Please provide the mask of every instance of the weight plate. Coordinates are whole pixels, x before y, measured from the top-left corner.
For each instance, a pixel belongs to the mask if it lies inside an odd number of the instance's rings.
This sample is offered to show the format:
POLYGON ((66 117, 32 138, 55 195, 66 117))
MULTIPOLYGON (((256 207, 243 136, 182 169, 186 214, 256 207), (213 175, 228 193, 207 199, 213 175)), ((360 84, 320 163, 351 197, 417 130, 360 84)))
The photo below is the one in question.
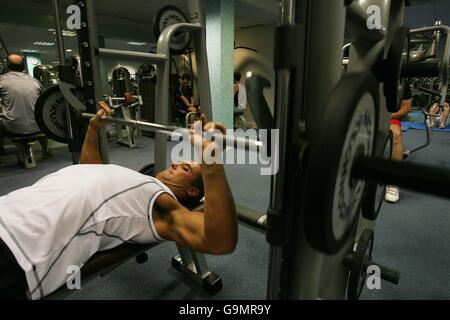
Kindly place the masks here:
POLYGON ((305 192, 305 230, 307 238, 312 247, 328 254, 335 254, 340 250, 346 241, 350 229, 358 215, 365 189, 365 182, 352 179, 351 174, 354 158, 361 154, 372 155, 378 118, 379 103, 378 84, 372 74, 351 74, 342 78, 338 84, 333 90, 320 120, 320 131, 311 140, 311 148, 304 182, 305 192))
POLYGON ((388 56, 385 62, 384 94, 386 97, 386 104, 388 112, 393 113, 398 112, 402 104, 404 91, 406 86, 409 85, 407 79, 401 77, 401 73, 403 66, 409 62, 409 28, 405 26, 401 26, 394 34, 393 41, 388 53, 388 56))
MULTIPOLYGON (((380 212, 383 201, 384 201, 386 185, 384 184, 377 184, 372 182, 368 182, 366 192, 362 206, 362 213, 364 218, 372 221, 376 220, 380 212)), ((386 159, 391 159, 392 151, 392 147, 393 139, 391 129, 387 135, 382 131, 378 131, 374 154, 379 157, 386 159)))
POLYGON ((356 250, 353 255, 349 276, 347 292, 347 298, 350 300, 358 300, 361 295, 363 289, 366 282, 367 276, 367 270, 368 264, 372 259, 373 247, 374 239, 374 235, 373 230, 365 229, 361 235, 356 250))
MULTIPOLYGON (((162 32, 169 26, 175 24, 181 23, 185 23, 189 22, 188 19, 180 9, 171 5, 162 7, 155 16, 153 23, 153 28, 154 34, 156 39, 158 39, 162 32)), ((175 33, 171 40, 169 45, 171 50, 171 54, 177 55, 185 53, 189 47, 191 40, 191 32, 185 32, 181 31, 175 33)))
POLYGON ((46 90, 37 100, 35 107, 35 120, 42 131, 50 138, 61 143, 68 143, 68 137, 65 112, 65 100, 58 86, 53 86, 46 90))

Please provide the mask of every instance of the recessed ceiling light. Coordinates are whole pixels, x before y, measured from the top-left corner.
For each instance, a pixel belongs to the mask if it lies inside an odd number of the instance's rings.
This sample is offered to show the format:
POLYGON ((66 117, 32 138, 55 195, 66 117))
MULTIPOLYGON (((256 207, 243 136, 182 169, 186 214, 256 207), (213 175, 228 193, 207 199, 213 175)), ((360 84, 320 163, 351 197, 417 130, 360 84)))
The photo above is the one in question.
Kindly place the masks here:
POLYGON ((74 50, 70 49, 67 49, 66 52, 72 52, 74 50))
POLYGON ((142 46, 148 44, 145 42, 127 42, 127 44, 132 45, 138 46, 142 46))
MULTIPOLYGON (((63 30, 62 29, 63 36, 72 37, 73 37, 77 35, 75 31, 63 30)), ((52 32, 55 36, 56 34, 56 30, 52 28, 48 29, 48 31, 52 32)))
POLYGON ((26 53, 35 53, 39 52, 38 50, 30 49, 22 49, 21 52, 26 53))
POLYGON ((38 41, 33 43, 34 45, 43 46, 52 46, 56 44, 52 42, 42 42, 38 41))

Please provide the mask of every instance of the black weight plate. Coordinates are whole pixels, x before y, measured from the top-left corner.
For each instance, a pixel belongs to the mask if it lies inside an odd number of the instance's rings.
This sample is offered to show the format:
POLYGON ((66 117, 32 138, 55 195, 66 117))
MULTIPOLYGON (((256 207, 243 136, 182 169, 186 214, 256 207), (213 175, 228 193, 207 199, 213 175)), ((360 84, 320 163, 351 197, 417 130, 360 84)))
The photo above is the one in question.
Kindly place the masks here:
POLYGON ((365 189, 365 182, 351 179, 351 172, 354 158, 359 154, 372 155, 377 127, 379 104, 378 84, 372 74, 350 74, 342 78, 332 92, 320 120, 320 131, 315 134, 310 143, 311 147, 305 177, 302 183, 305 189, 304 201, 305 205, 305 230, 307 239, 313 248, 328 254, 335 254, 341 249, 347 239, 349 231, 358 215, 365 189))
POLYGON ((405 88, 408 83, 407 79, 402 78, 401 75, 402 67, 409 62, 409 28, 405 26, 402 26, 395 32, 392 43, 388 53, 388 56, 385 62, 384 94, 386 98, 386 104, 388 112, 393 113, 398 112, 401 106, 402 101, 405 88))
MULTIPOLYGON (((384 184, 377 184, 372 182, 368 182, 366 192, 362 206, 362 214, 364 218, 373 221, 375 221, 377 218, 381 209, 382 204, 384 200, 386 185, 384 184)), ((377 132, 377 136, 375 148, 374 155, 387 159, 391 159, 392 151, 392 147, 393 139, 391 129, 387 135, 381 130, 377 132)))
POLYGON ((358 300, 366 283, 367 275, 367 262, 372 260, 373 247, 374 239, 374 235, 373 230, 365 229, 361 235, 355 253, 354 251, 349 277, 347 291, 347 298, 350 300, 358 300))
POLYGON ((68 137, 65 110, 65 100, 58 86, 53 86, 46 90, 37 100, 34 113, 36 122, 42 131, 50 138, 61 143, 68 143, 68 137))
MULTIPOLYGON (((157 13, 154 18, 153 25, 153 31, 156 39, 158 39, 164 29, 171 25, 178 23, 185 23, 189 21, 185 14, 181 10, 175 6, 171 5, 168 5, 161 8, 157 13)), ((180 32, 175 33, 171 40, 169 45, 171 50, 171 54, 176 55, 182 54, 186 52, 191 42, 191 32, 180 32)))
POLYGON ((145 166, 139 170, 139 173, 150 176, 154 177, 154 163, 152 163, 145 166))

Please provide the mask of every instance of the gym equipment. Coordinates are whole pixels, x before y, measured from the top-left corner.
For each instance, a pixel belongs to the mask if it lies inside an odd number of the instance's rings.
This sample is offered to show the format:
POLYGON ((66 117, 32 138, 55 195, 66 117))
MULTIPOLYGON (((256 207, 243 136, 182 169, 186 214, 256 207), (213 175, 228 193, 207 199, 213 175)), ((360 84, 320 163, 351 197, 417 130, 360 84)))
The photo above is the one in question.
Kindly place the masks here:
MULTIPOLYGON (((143 104, 142 97, 134 95, 128 92, 123 92, 123 97, 106 97, 105 100, 107 100, 109 105, 113 112, 113 117, 125 120, 140 120, 140 108, 143 104), (119 111, 118 114, 114 111, 119 111)), ((131 148, 136 148, 137 144, 135 140, 135 129, 128 126, 124 126, 117 124, 115 128, 117 135, 117 143, 125 145, 131 148), (123 135, 123 129, 125 129, 125 138, 123 135)))
MULTIPOLYGON (((342 299, 346 297, 348 280, 344 259, 353 248, 360 230, 375 226, 359 214, 368 182, 397 185, 407 189, 446 197, 450 196, 450 173, 439 168, 383 159, 375 150, 376 135, 379 130, 387 132, 391 115, 387 111, 398 110, 403 88, 403 78, 420 76, 422 66, 408 63, 408 35, 403 25, 405 1, 373 0, 334 1, 320 0, 285 0, 280 3, 281 23, 275 30, 274 66, 276 71, 275 128, 280 129, 280 142, 276 150, 280 156, 280 167, 277 175, 273 177, 267 227, 267 239, 271 246, 267 295, 269 299, 342 299), (381 8, 381 28, 367 29, 367 11, 369 4, 381 8), (342 48, 346 32, 352 40, 347 73, 342 78, 342 48), (381 91, 382 81, 386 88, 385 93, 381 91), (383 96, 388 94, 389 107, 383 96)), ((361 272, 353 272, 352 284, 356 275, 360 278, 361 272)), ((367 246, 362 238, 360 251, 367 246)))
MULTIPOLYGON (((155 74, 156 71, 153 65, 145 64, 139 67, 137 75, 138 83, 138 94, 142 97, 141 118, 149 122, 155 122, 155 89, 157 80, 155 74)), ((142 133, 150 138, 154 138, 154 133, 142 133)))
MULTIPOLYGON (((83 122, 82 120, 88 120, 95 116, 94 114, 86 113, 84 105, 78 97, 80 94, 75 87, 67 84, 60 84, 60 86, 54 87, 47 91, 37 100, 35 108, 35 117, 37 123, 44 133, 48 133, 51 138, 66 144, 68 140, 64 109, 65 102, 67 101, 71 107, 71 111, 78 121, 83 122)), ((103 120, 107 122, 140 129, 144 131, 157 132, 170 135, 176 130, 180 135, 183 134, 189 135, 190 131, 189 129, 134 120, 127 120, 109 117, 104 117, 103 120)), ((235 137, 226 135, 223 139, 224 146, 249 149, 252 150, 263 147, 263 143, 246 138, 235 137)), ((203 136, 209 139, 215 139, 207 134, 203 136)))
MULTIPOLYGON (((53 86, 42 93, 37 100, 35 106, 35 118, 36 122, 40 128, 49 138, 61 143, 68 143, 68 133, 65 108, 66 100, 61 93, 59 86, 53 86)), ((77 94, 82 95, 79 92, 77 94)))
POLYGON ((119 68, 114 69, 112 75, 112 82, 113 96, 120 97, 124 96, 125 92, 132 92, 131 83, 131 77, 130 73, 127 69, 123 67, 119 67, 119 68))
POLYGON ((412 190, 445 197, 450 197, 450 173, 437 167, 425 166, 417 164, 397 162, 384 159, 374 152, 375 136, 377 124, 379 104, 376 80, 368 74, 351 74, 342 78, 331 94, 321 120, 323 127, 322 134, 312 141, 308 158, 309 166, 306 167, 306 180, 305 209, 316 214, 305 216, 305 230, 307 238, 312 247, 329 254, 336 254, 346 241, 359 212, 366 186, 365 180, 399 186, 412 190), (431 186, 425 181, 439 181, 439 188, 435 185, 431 186), (322 177, 318 180, 316 172, 321 172, 322 177), (316 201, 318 194, 321 194, 322 201, 316 201), (340 113, 332 113, 340 107, 340 113), (426 176, 417 173, 426 173, 430 174, 426 176))
MULTIPOLYGON (((445 101, 449 85, 449 74, 450 52, 450 27, 442 25, 438 22, 434 26, 415 29, 410 31, 410 37, 425 36, 428 34, 432 34, 433 40, 436 44, 432 46, 433 50, 429 53, 434 56, 441 56, 441 59, 432 59, 414 63, 410 63, 405 66, 404 67, 401 72, 403 77, 431 77, 440 78, 440 93, 441 99, 440 104, 441 108, 445 105, 445 101), (439 54, 439 48, 438 43, 441 37, 446 37, 443 54, 439 54)), ((426 85, 427 89, 433 89, 432 84, 426 85)), ((425 55, 423 58, 427 58, 425 55)))
MULTIPOLYGON (((373 221, 377 219, 383 203, 385 194, 386 186, 385 184, 377 184, 372 182, 368 182, 366 192, 364 196, 364 200, 362 204, 362 214, 364 218, 373 221)), ((382 131, 378 131, 376 137, 376 142, 375 146, 374 155, 381 157, 385 159, 391 159, 392 152, 393 140, 392 132, 390 129, 388 134, 386 134, 382 131)))
MULTIPOLYGON (((417 34, 413 39, 410 39, 411 45, 415 45, 420 44, 420 47, 415 51, 411 51, 409 55, 409 61, 415 63, 424 61, 433 58, 437 58, 439 47, 440 35, 440 31, 435 31, 431 39, 425 35, 421 34, 417 34), (430 45, 427 50, 423 49, 423 45, 429 43, 430 45)), ((441 21, 436 21, 434 26, 439 26, 442 24, 441 21)))
MULTIPOLYGON (((185 14, 178 8, 172 5, 168 5, 161 8, 157 13, 154 18, 153 25, 153 31, 156 39, 158 39, 164 30, 169 26, 175 24, 186 23, 189 21, 185 14)), ((186 52, 189 47, 191 40, 191 34, 188 32, 176 32, 170 41, 170 45, 171 53, 174 55, 182 54, 186 52)))
POLYGON ((365 229, 361 235, 360 239, 358 240, 356 250, 345 257, 344 262, 345 269, 349 270, 349 278, 347 292, 347 298, 350 300, 358 300, 366 283, 367 277, 368 276, 367 271, 370 266, 374 266, 379 268, 381 272, 381 279, 395 284, 399 283, 400 276, 399 272, 392 270, 374 262, 372 259, 374 239, 374 232, 371 230, 365 229))
POLYGON ((389 112, 394 113, 400 110, 403 99, 405 87, 409 84, 406 78, 402 77, 402 70, 409 60, 409 28, 402 26, 395 32, 392 44, 389 50, 388 56, 385 62, 384 83, 384 92, 386 99, 386 106, 389 112))

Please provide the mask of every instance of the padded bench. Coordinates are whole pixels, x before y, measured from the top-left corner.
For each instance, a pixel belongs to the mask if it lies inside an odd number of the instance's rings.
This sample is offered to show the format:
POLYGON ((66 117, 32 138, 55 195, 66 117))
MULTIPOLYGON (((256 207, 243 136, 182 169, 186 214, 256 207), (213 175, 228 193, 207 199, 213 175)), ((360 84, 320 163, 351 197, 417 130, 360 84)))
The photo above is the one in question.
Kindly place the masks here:
POLYGON ((41 139, 47 138, 44 133, 37 133, 35 134, 12 137, 11 140, 18 148, 17 153, 18 161, 23 164, 26 169, 36 168, 36 163, 32 148, 31 147, 31 143, 37 141, 41 139))
POLYGON ((125 243, 113 249, 96 253, 82 268, 81 271, 82 279, 93 278, 99 276, 104 277, 110 272, 131 259, 135 258, 137 263, 142 264, 148 261, 148 256, 145 252, 155 247, 159 244, 135 244, 125 243))

